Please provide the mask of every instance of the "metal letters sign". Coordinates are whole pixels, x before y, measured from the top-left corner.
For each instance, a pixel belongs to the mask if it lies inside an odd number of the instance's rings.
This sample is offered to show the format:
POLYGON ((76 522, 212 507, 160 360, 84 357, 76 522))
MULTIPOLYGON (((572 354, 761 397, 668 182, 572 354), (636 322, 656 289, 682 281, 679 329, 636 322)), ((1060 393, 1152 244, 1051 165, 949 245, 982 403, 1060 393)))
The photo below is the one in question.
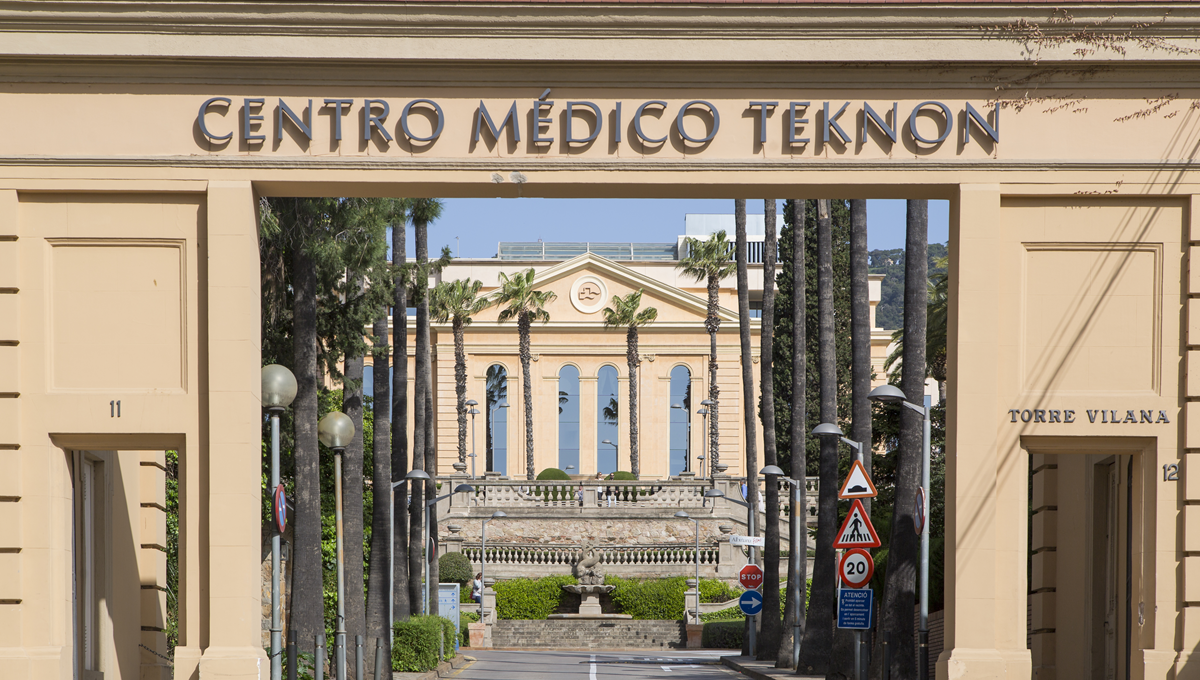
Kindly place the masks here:
POLYGON ((853 589, 838 589, 838 604, 837 627, 847 629, 868 629, 872 628, 873 598, 873 591, 868 588, 857 588, 853 589))
POLYGON ((871 548, 880 547, 881 542, 860 500, 855 499, 832 546, 837 549, 864 548, 871 548))

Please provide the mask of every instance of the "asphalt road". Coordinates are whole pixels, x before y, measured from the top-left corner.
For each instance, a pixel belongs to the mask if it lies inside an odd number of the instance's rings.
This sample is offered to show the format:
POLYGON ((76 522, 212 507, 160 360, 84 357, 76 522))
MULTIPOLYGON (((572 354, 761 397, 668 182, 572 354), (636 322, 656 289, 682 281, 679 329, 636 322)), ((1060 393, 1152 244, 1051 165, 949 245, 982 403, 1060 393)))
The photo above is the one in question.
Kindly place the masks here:
POLYGON ((460 671, 454 678, 464 680, 607 680, 621 678, 660 678, 664 680, 727 680, 741 675, 719 664, 719 657, 731 651, 697 651, 693 653, 648 654, 643 651, 617 652, 527 651, 480 651, 468 651, 477 661, 460 671))

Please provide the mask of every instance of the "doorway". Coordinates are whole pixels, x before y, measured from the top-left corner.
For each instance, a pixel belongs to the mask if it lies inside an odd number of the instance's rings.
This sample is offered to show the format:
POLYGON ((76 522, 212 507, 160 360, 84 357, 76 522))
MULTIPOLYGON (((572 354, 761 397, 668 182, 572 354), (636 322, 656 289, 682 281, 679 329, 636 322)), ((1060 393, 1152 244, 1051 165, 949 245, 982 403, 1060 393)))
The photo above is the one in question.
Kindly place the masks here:
POLYGON ((1032 514, 1029 586, 1029 638, 1035 677, 1045 675, 1074 680, 1131 680, 1138 570, 1135 555, 1141 513, 1137 513, 1139 473, 1136 454, 1085 454, 1063 453, 1033 455, 1030 493, 1032 514))

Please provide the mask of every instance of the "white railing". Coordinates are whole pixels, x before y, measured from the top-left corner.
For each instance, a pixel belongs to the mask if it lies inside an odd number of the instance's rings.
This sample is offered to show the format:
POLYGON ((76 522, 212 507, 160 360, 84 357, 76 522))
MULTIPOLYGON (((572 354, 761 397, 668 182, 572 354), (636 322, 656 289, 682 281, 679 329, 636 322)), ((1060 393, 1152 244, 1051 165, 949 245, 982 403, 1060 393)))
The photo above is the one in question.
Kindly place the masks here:
POLYGON ((465 494, 465 499, 470 506, 505 507, 702 507, 706 506, 704 492, 709 486, 706 482, 669 480, 648 482, 636 481, 597 480, 564 482, 560 481, 477 480, 473 480, 474 491, 465 494))
MULTIPOLYGON (((694 545, 667 544, 619 545, 595 546, 602 564, 616 566, 690 565, 696 563, 696 551, 694 545)), ((487 565, 494 565, 562 566, 573 567, 580 556, 579 545, 500 543, 489 542, 487 546, 487 565)), ((701 565, 719 565, 719 548, 715 543, 700 546, 699 559, 701 565)), ((482 554, 480 543, 463 544, 462 551, 474 564, 480 563, 482 554)))

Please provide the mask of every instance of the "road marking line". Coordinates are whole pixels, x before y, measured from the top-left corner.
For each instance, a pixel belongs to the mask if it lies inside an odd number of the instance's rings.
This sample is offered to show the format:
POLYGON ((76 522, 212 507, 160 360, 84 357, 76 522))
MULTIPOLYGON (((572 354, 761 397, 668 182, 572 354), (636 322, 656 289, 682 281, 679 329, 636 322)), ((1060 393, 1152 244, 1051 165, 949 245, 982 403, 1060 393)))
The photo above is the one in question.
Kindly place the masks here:
POLYGON ((597 680, 597 667, 595 662, 596 660, 596 655, 592 654, 594 655, 590 655, 590 667, 589 680, 597 680))

